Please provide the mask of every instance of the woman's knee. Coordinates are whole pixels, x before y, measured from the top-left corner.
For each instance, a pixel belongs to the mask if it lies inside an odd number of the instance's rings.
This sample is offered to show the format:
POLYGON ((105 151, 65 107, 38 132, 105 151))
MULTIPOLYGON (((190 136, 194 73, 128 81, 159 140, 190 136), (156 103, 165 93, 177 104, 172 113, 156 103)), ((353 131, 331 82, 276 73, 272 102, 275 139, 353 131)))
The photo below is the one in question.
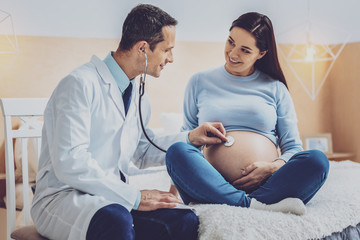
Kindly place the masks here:
POLYGON ((317 170, 320 172, 327 173, 329 169, 329 161, 326 155, 322 152, 318 150, 308 150, 309 154, 308 161, 309 159, 309 165, 310 163, 312 168, 317 170))
POLYGON ((294 156, 289 162, 294 167, 299 171, 305 174, 306 175, 317 176, 321 176, 322 179, 325 180, 327 176, 329 169, 329 161, 325 154, 322 152, 318 150, 306 150, 308 151, 303 151, 296 154, 294 156))
POLYGON ((183 159, 185 154, 189 151, 191 147, 189 144, 182 142, 176 142, 169 147, 166 154, 166 165, 173 163, 178 160, 183 159))
POLYGON ((94 215, 90 222, 86 237, 87 240, 98 239, 133 239, 134 237, 133 221, 132 216, 128 210, 124 207, 118 204, 112 204, 104 207, 98 210, 94 215))
POLYGON ((296 160, 295 166, 299 167, 303 173, 307 173, 312 175, 313 176, 321 176, 322 179, 325 180, 327 176, 329 169, 329 161, 325 154, 322 152, 318 150, 308 150, 299 153, 296 155, 294 160, 296 160))
POLYGON ((168 148, 166 155, 167 157, 171 157, 176 156, 183 153, 185 151, 187 151, 190 145, 186 143, 182 142, 177 142, 173 144, 168 148))

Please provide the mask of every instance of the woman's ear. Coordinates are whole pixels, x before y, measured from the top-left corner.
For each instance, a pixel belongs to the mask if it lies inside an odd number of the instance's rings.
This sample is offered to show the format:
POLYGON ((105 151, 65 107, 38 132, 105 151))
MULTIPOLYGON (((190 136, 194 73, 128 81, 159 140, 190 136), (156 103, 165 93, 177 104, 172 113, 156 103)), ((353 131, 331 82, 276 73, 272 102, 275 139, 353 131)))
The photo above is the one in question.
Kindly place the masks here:
POLYGON ((268 51, 269 50, 265 50, 265 51, 260 52, 258 58, 256 59, 260 59, 265 56, 268 51))

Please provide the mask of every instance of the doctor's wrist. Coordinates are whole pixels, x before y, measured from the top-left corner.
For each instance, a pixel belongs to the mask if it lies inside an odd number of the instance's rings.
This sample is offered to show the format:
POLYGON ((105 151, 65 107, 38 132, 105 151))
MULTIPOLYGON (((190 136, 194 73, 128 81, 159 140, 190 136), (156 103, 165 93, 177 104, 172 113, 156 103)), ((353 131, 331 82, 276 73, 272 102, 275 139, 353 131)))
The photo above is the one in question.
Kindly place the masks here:
POLYGON ((189 144, 193 146, 198 148, 200 146, 198 146, 194 144, 190 141, 190 137, 191 131, 187 134, 187 144, 189 144))
POLYGON ((200 149, 204 146, 200 145, 197 145, 193 144, 190 140, 190 136, 191 130, 187 135, 187 144, 191 145, 196 148, 200 149))
POLYGON ((138 193, 137 198, 134 205, 132 209, 135 210, 137 210, 140 204, 141 198, 141 193, 139 190, 138 193))

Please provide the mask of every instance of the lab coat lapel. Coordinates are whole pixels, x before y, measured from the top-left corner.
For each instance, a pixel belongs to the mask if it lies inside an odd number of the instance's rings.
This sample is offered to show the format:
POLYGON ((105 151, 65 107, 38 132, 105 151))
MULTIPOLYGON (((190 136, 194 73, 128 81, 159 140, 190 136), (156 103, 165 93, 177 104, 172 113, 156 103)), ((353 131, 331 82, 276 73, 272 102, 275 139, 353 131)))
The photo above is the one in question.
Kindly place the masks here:
POLYGON ((132 96, 130 104, 126 118, 124 122, 121 137, 120 143, 121 153, 120 159, 118 165, 119 168, 127 177, 128 173, 128 165, 136 150, 139 140, 141 136, 141 129, 139 125, 138 108, 138 101, 139 97, 138 88, 138 84, 134 83, 134 86, 132 92, 132 96))
POLYGON ((102 79, 103 83, 109 85, 109 93, 112 99, 124 118, 124 122, 122 126, 120 142, 120 158, 118 164, 119 169, 127 176, 128 174, 128 165, 133 155, 136 150, 139 140, 141 136, 141 128, 139 125, 138 111, 137 113, 138 105, 139 95, 138 91, 139 87, 137 83, 134 83, 131 100, 127 115, 125 115, 125 111, 123 102, 121 94, 115 81, 105 63, 95 56, 92 56, 91 62, 95 65, 96 69, 102 79))
POLYGON ((111 73, 104 62, 94 55, 91 59, 91 61, 95 66, 98 73, 103 81, 103 83, 108 85, 109 87, 109 94, 120 112, 121 112, 122 116, 125 118, 126 115, 122 97, 117 84, 116 83, 111 73))

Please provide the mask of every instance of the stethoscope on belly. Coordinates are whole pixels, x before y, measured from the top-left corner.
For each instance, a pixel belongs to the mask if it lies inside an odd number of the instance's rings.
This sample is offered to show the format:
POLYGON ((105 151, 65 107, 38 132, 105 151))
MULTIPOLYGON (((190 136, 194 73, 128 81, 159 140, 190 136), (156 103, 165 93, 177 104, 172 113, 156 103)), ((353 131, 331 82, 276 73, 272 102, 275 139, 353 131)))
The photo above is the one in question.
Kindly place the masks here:
MULTIPOLYGON (((167 151, 160 147, 151 140, 147 134, 143 123, 141 109, 141 99, 145 92, 145 82, 147 71, 147 55, 144 48, 141 50, 144 52, 145 58, 145 62, 144 77, 141 76, 140 78, 139 97, 139 114, 142 130, 145 136, 150 143, 151 144, 158 149, 163 152, 166 153, 167 151)), ((227 136, 228 140, 228 141, 223 144, 227 147, 228 147, 232 146, 234 142, 234 138, 231 136, 227 136)))

